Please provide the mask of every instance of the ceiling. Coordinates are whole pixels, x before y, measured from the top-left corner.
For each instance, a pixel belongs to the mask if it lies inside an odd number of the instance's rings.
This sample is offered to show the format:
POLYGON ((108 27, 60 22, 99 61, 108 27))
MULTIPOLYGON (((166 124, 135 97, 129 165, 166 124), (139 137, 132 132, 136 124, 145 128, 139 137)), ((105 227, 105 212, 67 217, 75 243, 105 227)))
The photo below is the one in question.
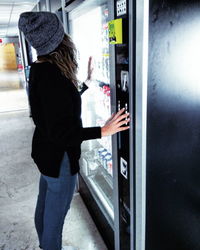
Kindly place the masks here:
POLYGON ((5 37, 9 37, 18 36, 18 28, 17 26, 20 13, 27 11, 31 11, 34 7, 37 4, 38 0, 0 0, 0 38, 5 37))

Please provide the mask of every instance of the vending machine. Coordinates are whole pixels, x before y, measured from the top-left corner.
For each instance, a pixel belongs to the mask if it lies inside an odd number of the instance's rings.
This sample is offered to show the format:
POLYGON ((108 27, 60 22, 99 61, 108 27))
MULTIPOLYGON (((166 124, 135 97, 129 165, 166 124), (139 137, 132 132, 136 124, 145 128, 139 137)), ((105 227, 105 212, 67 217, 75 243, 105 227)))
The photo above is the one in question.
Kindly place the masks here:
POLYGON ((200 123, 199 107, 200 103, 200 80, 199 61, 200 51, 199 46, 200 38, 199 34, 200 22, 199 12, 200 6, 196 1, 168 1, 149 1, 149 48, 148 65, 147 126, 147 165, 146 178, 147 182, 146 205, 146 250, 191 250, 196 250, 200 249, 200 244, 199 240, 200 230, 199 220, 200 220, 199 188, 200 170, 199 172, 200 154, 199 125, 200 123))
POLYGON ((112 137, 104 137, 100 139, 88 141, 82 143, 82 155, 80 160, 79 191, 107 245, 109 250, 114 249, 133 250, 133 242, 130 235, 134 236, 134 226, 132 222, 135 215, 134 210, 134 197, 130 195, 130 190, 134 189, 134 180, 133 176, 134 170, 134 160, 129 161, 133 158, 134 150, 134 136, 132 124, 134 123, 134 72, 129 73, 130 68, 133 69, 133 54, 135 41, 133 35, 133 6, 132 1, 124 0, 111 1, 101 0, 94 0, 78 1, 67 1, 64 8, 67 21, 67 28, 75 44, 77 49, 79 69, 78 72, 78 79, 82 82, 86 80, 88 60, 91 56, 94 67, 93 77, 89 85, 89 89, 82 94, 82 118, 84 127, 95 126, 103 126, 109 117, 120 109, 125 107, 125 112, 129 112, 132 118, 130 130, 122 132, 112 137))

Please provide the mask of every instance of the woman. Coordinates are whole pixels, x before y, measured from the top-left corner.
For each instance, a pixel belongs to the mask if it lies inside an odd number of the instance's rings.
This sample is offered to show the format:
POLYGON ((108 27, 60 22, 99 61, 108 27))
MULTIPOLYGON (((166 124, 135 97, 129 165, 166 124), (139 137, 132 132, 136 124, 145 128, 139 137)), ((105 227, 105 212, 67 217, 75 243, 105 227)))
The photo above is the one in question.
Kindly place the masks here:
MULTIPOLYGON (((81 100, 76 78, 77 68, 75 49, 74 45, 69 36, 64 33, 63 27, 56 15, 49 12, 27 12, 21 14, 18 25, 20 30, 24 33, 26 40, 37 50, 38 60, 31 67, 29 80, 30 100, 30 104, 33 121, 36 127, 34 133, 32 143, 32 156, 41 174, 39 188, 39 193, 35 213, 35 224, 41 249, 50 250, 73 249, 68 247, 62 247, 62 231, 65 217, 71 202, 79 169, 80 147, 82 141, 99 138, 111 135, 129 128, 128 126, 121 126, 127 124, 127 120, 128 114, 121 114, 125 111, 121 109, 118 113, 113 115, 103 127, 97 127, 83 128, 81 118, 81 100)), ((84 83, 81 93, 87 88, 84 83)), ((92 76, 89 69, 88 79, 92 76)))

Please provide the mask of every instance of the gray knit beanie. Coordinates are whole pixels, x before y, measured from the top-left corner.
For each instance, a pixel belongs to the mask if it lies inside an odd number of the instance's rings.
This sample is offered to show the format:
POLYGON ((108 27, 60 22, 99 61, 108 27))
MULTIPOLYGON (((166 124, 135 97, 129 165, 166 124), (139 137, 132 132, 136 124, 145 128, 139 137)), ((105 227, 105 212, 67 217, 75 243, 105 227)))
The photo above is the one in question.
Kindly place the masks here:
POLYGON ((24 34, 26 39, 30 44, 32 47, 36 49, 38 56, 45 55, 46 55, 55 50, 62 41, 64 36, 64 29, 56 14, 49 12, 25 12, 20 15, 20 16, 18 24, 19 30, 21 30, 24 34))

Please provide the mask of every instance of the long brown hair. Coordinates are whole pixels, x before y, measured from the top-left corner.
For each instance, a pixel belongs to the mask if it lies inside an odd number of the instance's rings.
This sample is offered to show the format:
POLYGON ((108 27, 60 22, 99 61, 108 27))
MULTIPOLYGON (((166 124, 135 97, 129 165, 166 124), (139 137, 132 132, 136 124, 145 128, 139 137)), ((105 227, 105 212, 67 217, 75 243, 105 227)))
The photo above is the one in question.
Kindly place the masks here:
POLYGON ((74 44, 71 38, 66 34, 65 34, 63 39, 59 46, 52 52, 50 54, 42 56, 38 56, 38 60, 41 61, 47 61, 51 63, 56 64, 61 71, 63 75, 67 78, 72 81, 73 84, 77 87, 78 87, 78 81, 76 76, 78 67, 78 64, 76 58, 76 49, 74 44))

